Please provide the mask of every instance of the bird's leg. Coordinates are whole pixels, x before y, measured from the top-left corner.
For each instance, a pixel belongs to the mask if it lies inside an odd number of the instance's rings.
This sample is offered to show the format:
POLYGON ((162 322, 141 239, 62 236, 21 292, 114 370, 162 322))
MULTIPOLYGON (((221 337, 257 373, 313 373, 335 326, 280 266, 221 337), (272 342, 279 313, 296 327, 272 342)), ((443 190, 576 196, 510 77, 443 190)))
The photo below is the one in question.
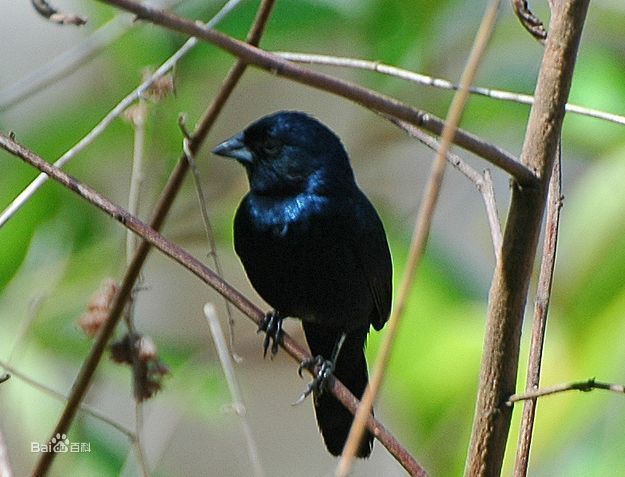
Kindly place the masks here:
POLYGON ((320 355, 306 359, 299 364, 298 373, 302 377, 302 370, 306 369, 314 373, 316 368, 319 367, 319 371, 308 385, 302 394, 293 405, 297 405, 301 403, 313 392, 318 396, 322 394, 329 383, 335 368, 337 360, 343 344, 346 338, 346 333, 342 333, 340 337, 335 344, 332 353, 331 360, 326 360, 320 355))
POLYGON ((282 322, 285 317, 280 314, 276 309, 267 313, 259 325, 258 332, 265 332, 266 334, 263 343, 263 357, 265 357, 271 341, 272 342, 271 349, 271 356, 273 357, 278 351, 279 345, 282 341, 283 333, 282 326, 282 322))

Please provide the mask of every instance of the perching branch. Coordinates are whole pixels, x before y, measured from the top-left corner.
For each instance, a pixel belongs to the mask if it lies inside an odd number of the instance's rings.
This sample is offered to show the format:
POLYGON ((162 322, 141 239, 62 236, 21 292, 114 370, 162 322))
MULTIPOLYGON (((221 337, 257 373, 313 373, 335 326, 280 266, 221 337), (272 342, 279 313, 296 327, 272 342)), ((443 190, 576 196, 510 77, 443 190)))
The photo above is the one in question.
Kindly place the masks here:
MULTIPOLYGON (((97 0, 103 3, 110 4, 134 13, 140 18, 182 33, 193 36, 215 45, 238 57, 247 63, 258 67, 273 74, 349 99, 377 112, 393 116, 438 135, 442 134, 444 121, 428 113, 418 110, 395 99, 347 81, 301 67, 278 56, 225 35, 215 30, 209 29, 166 11, 157 9, 129 0, 97 0)), ((458 128, 452 142, 483 158, 510 174, 521 184, 526 187, 532 187, 536 182, 535 174, 517 160, 513 155, 494 145, 486 142, 473 134, 458 128)))
POLYGON ((625 394, 625 385, 600 382, 596 381, 595 378, 591 378, 585 381, 560 384, 545 388, 534 389, 520 394, 512 394, 506 403, 507 406, 511 406, 516 402, 527 400, 533 401, 540 397, 551 395, 572 390, 576 390, 584 392, 589 392, 595 389, 602 389, 621 394, 625 394))
MULTIPOLYGON (((181 265, 226 298, 237 308, 258 326, 266 315, 248 299, 201 262, 149 226, 130 214, 95 191, 44 160, 0 132, 0 147, 38 169, 104 212, 140 236, 147 242, 181 265)), ((102 354, 106 341, 99 338, 111 333, 116 323, 109 319, 100 330, 98 337, 75 383, 66 408, 57 427, 66 430, 69 426, 77 407, 85 393, 90 380, 102 354), (80 392, 75 391, 80 387, 80 392)), ((425 471, 399 442, 380 422, 370 415, 367 420, 367 427, 411 475, 428 476, 425 471)), ((328 390, 354 414, 360 403, 343 384, 334 379, 328 390)), ((296 362, 299 363, 311 357, 285 332, 281 346, 296 362)), ((126 300, 124 289, 132 289, 124 283, 134 277, 127 275, 112 305, 110 316, 121 312, 116 308, 123 307, 122 299, 126 300)), ((43 453, 34 475, 44 475, 51 461, 50 457, 44 461, 44 456, 53 456, 55 453, 43 453)), ((136 266, 137 254, 129 271, 136 266)))
POLYGON ((530 276, 532 271, 546 200, 548 186, 556 154, 579 43, 589 0, 562 0, 554 11, 535 94, 535 102, 532 108, 521 156, 522 162, 540 177, 540 186, 531 190, 514 183, 510 208, 504 235, 501 259, 497 262, 490 290, 487 327, 480 377, 479 393, 465 475, 473 477, 500 475, 512 412, 510 408, 503 405, 514 392, 517 374, 522 321, 526 303, 530 276))

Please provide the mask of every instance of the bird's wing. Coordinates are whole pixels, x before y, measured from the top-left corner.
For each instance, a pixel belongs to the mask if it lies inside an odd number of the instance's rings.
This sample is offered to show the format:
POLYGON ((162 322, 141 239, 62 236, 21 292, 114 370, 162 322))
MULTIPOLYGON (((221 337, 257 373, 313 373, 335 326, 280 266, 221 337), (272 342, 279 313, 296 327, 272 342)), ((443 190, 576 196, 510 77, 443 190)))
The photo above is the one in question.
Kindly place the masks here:
POLYGON ((377 311, 371 315, 371 324, 376 330, 380 330, 389 318, 392 300, 392 266, 391 255, 382 222, 373 206, 361 192, 356 202, 356 208, 359 226, 350 234, 352 247, 368 283, 370 291, 377 311))

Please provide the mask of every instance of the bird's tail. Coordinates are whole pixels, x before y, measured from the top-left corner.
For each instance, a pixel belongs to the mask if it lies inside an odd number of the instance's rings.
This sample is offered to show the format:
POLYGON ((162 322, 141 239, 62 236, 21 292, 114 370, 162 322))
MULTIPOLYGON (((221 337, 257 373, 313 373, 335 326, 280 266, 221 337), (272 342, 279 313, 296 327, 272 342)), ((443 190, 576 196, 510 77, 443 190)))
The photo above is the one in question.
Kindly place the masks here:
MULTIPOLYGON (((367 364, 364 353, 364 349, 368 329, 352 331, 347 335, 339 353, 335 366, 334 375, 360 400, 368 382, 367 364)), ((317 422, 327 448, 330 453, 336 456, 341 454, 353 420, 353 415, 328 391, 314 397, 314 403, 317 422)), ((316 324, 304 322, 303 325, 308 345, 313 356, 321 355, 326 360, 331 358, 332 352, 342 333, 334 330, 329 330, 316 324)), ((366 457, 370 455, 373 444, 373 435, 366 430, 357 452, 357 457, 366 457)))

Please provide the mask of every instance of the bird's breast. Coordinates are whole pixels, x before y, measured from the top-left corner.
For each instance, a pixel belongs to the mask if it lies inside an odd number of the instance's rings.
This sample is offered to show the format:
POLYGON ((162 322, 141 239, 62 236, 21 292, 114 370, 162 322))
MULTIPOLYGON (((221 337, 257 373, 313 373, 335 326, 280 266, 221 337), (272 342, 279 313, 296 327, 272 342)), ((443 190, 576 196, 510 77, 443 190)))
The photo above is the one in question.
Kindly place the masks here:
POLYGON ((327 198, 311 194, 301 194, 293 197, 281 198, 254 196, 249 196, 245 213, 249 214, 249 220, 260 233, 269 233, 277 237, 284 237, 291 233, 297 234, 307 233, 316 216, 322 214, 327 204, 327 198))

